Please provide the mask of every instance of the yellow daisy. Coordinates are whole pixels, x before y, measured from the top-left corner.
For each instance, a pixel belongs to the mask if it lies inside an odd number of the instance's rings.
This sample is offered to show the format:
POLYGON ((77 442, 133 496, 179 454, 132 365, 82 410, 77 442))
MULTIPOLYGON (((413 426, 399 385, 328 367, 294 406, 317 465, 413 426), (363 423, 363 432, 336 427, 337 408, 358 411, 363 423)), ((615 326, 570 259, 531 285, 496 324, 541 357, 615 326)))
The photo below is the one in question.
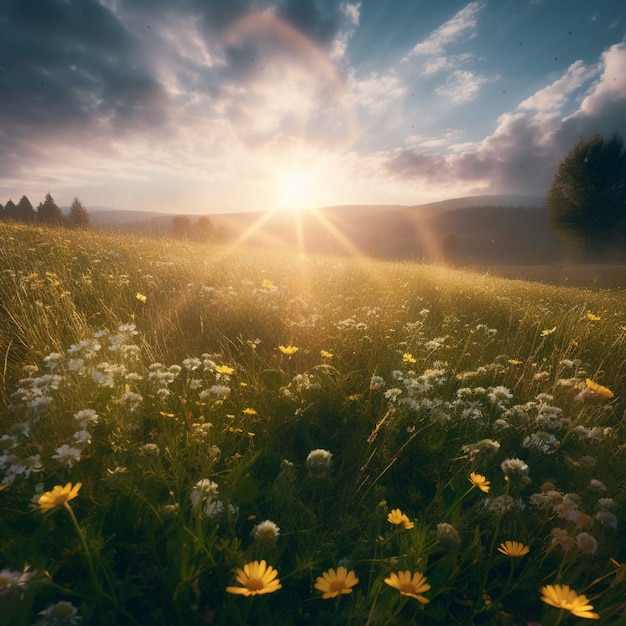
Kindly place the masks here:
POLYGON ((60 485, 55 486, 51 491, 45 492, 39 497, 38 503, 42 512, 47 512, 61 505, 64 505, 71 500, 77 497, 79 491, 82 485, 82 482, 77 482, 73 487, 71 483, 67 483, 64 487, 60 485))
POLYGON ((247 596, 251 596, 272 593, 281 588, 280 580, 277 578, 278 574, 277 570, 271 566, 268 566, 265 560, 244 564, 243 569, 239 568, 236 571, 236 580, 243 586, 239 587, 232 586, 226 587, 226 592, 247 596))
POLYGON ((411 597, 424 604, 428 603, 429 599, 425 598, 421 593, 428 591, 431 587, 426 578, 422 573, 418 572, 412 574, 407 570, 396 573, 391 573, 389 577, 383 580, 385 583, 399 591, 401 595, 411 597))
POLYGON ((404 364, 414 364, 416 363, 416 359, 414 357, 411 353, 404 353, 402 359, 404 364))
POLYGON ((336 570, 332 568, 328 570, 318 577, 315 584, 315 588, 323 593, 322 598, 327 599, 334 598, 342 594, 348 594, 352 593, 352 588, 360 581, 356 576, 354 571, 349 571, 343 566, 339 566, 336 570))
POLYGON ((548 585, 541 587, 540 592, 542 595, 541 600, 545 603, 554 607, 567 610, 576 617, 592 619, 598 619, 601 617, 596 613, 592 612, 593 606, 589 604, 585 595, 579 595, 567 585, 548 585))
POLYGON ((279 345, 279 349, 281 353, 285 355, 290 356, 296 353, 299 349, 298 347, 291 345, 286 346, 282 345, 279 345))
POLYGON ((497 550, 503 554, 512 558, 520 558, 524 556, 529 553, 530 547, 516 541, 505 541, 498 546, 497 550))
POLYGON ((216 373, 224 375, 229 375, 233 374, 235 370, 231 367, 226 365, 219 365, 214 368, 216 373))
POLYGON ((387 520, 392 524, 397 526, 402 525, 406 529, 410 529, 414 527, 414 523, 410 521, 407 515, 403 513, 400 509, 394 509, 387 515, 387 520))
POLYGON ((321 350, 320 353, 321 357, 324 358, 332 358, 334 355, 331 353, 325 350, 321 350))
POLYGON ((471 472, 468 479, 472 484, 474 486, 486 493, 490 490, 490 481, 487 481, 485 476, 474 472, 471 472))

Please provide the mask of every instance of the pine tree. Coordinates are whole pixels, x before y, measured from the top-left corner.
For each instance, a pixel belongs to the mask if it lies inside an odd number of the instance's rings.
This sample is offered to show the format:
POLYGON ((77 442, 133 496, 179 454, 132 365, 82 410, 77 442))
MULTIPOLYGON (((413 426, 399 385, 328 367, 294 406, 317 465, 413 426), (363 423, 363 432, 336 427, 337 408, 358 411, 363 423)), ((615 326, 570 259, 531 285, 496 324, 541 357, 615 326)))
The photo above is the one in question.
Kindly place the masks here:
POLYGON ((10 198, 4 208, 4 215, 5 219, 9 219, 13 220, 17 219, 17 208, 14 202, 10 198))
POLYGON ((25 194, 20 200, 16 208, 17 219, 21 221, 28 222, 35 220, 35 212, 33 206, 25 194))
POLYGON ((47 193, 43 203, 40 203, 37 210, 37 219, 39 222, 56 225, 60 225, 63 223, 64 219, 63 213, 52 197, 50 193, 47 193))
POLYGON ((68 218, 68 223, 70 227, 75 228, 86 229, 90 227, 90 218, 86 209, 79 199, 75 197, 70 207, 68 218))

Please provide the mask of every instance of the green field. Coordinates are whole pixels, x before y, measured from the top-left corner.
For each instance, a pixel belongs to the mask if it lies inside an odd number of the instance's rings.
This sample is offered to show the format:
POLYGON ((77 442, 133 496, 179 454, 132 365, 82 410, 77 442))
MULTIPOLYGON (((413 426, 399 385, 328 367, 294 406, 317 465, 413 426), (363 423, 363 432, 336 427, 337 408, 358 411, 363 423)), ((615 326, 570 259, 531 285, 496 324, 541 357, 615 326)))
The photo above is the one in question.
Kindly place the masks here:
POLYGON ((624 390, 626 379, 626 293, 617 289, 565 288, 431 265, 291 254, 258 248, 201 245, 2 224, 0 228, 0 370, 3 377, 0 424, 0 624, 458 624, 626 623, 624 390), (277 571, 277 580, 251 565, 262 560, 277 571))

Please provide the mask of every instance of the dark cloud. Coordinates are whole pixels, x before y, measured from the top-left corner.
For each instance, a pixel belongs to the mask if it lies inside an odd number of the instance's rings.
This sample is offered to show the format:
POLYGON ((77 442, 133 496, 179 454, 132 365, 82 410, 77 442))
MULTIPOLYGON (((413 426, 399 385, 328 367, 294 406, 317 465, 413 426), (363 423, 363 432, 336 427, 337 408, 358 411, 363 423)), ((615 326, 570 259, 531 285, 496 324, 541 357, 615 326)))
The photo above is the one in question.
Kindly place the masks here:
POLYGON ((0 126, 5 129, 3 143, 13 156, 5 165, 14 169, 20 167, 20 158, 31 159, 36 147, 44 152, 48 150, 47 142, 63 140, 68 144, 80 137, 81 141, 128 130, 131 126, 142 125, 150 126, 163 120, 165 99, 159 84, 151 75, 136 39, 111 12, 93 0, 12 0, 2 5, 0 20, 1 63, 0 84, 0 126))

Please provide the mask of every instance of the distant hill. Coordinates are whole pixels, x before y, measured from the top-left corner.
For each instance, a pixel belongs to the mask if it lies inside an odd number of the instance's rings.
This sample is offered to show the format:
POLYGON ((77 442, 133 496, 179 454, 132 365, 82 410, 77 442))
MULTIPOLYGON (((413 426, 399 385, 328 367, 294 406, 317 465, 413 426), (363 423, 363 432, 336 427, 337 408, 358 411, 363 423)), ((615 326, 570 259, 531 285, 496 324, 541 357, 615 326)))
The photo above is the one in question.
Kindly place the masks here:
MULTIPOLYGON (((312 210, 294 211, 222 213, 209 215, 211 222, 225 234, 228 240, 287 249, 294 248, 314 253, 349 254, 357 253, 391 259, 413 258, 446 260, 455 263, 539 263, 554 260, 558 251, 558 242, 554 233, 546 228, 547 215, 540 197, 502 195, 488 196, 484 195, 452 199, 415 206, 391 205, 344 205, 323 207, 312 210)), ((137 233, 150 236, 165 236, 171 233, 173 215, 152 212, 103 210, 90 212, 94 227, 137 233)))

